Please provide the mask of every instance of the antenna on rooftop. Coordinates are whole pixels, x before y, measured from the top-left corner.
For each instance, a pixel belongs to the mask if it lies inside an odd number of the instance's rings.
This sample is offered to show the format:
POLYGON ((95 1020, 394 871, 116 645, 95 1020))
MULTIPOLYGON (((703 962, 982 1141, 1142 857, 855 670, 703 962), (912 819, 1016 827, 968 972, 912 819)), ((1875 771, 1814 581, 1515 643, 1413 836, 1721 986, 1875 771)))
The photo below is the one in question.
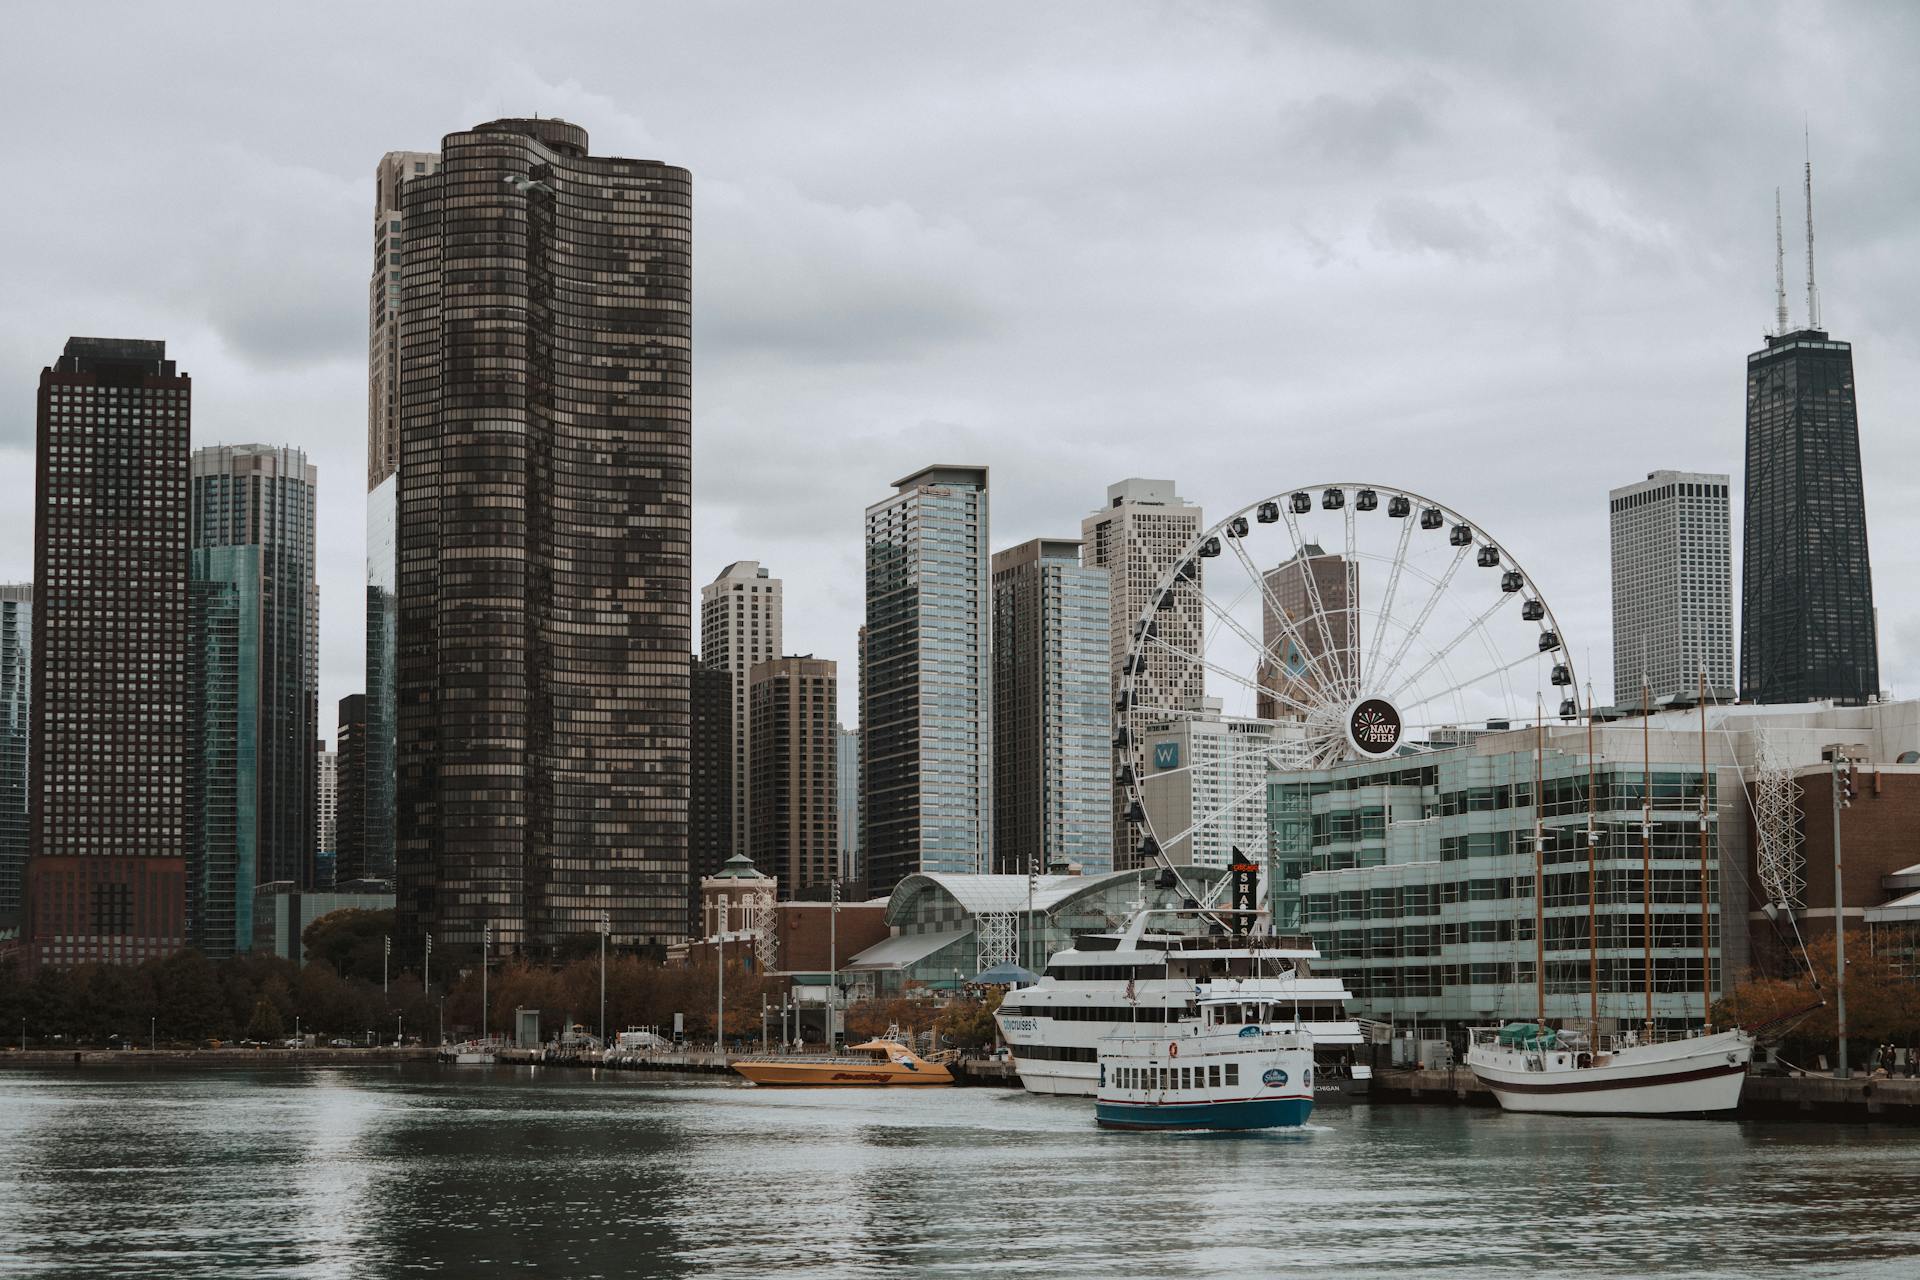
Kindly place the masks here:
POLYGON ((1784 246, 1780 188, 1776 188, 1776 336, 1783 336, 1789 331, 1789 316, 1784 284, 1784 246))
POLYGON ((1810 152, 1810 128, 1806 140, 1805 184, 1807 256, 1808 325, 1809 329, 1818 329, 1820 324, 1814 266, 1814 234, 1810 152))

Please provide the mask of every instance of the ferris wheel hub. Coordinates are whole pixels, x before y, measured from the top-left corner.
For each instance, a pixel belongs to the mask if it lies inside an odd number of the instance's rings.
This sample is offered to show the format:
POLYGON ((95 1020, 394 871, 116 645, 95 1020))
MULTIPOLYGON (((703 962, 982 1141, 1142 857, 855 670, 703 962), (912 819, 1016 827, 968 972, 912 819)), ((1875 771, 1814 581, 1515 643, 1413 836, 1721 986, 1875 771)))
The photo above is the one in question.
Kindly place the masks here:
POLYGON ((1404 726, 1400 711, 1387 698, 1371 696, 1357 699, 1348 706, 1345 721, 1347 742, 1362 758, 1377 759, 1394 754, 1401 742, 1404 726))

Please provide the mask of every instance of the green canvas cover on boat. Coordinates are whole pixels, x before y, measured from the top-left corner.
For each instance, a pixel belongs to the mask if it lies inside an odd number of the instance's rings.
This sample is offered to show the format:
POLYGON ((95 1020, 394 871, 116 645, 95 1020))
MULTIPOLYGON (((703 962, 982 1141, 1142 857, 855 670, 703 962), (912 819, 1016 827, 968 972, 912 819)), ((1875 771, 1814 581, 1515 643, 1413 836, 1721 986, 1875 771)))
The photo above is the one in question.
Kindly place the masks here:
POLYGON ((1554 1031, 1534 1023, 1515 1022, 1504 1025, 1498 1035, 1498 1043, 1503 1046, 1534 1050, 1552 1049, 1557 1036, 1554 1031))

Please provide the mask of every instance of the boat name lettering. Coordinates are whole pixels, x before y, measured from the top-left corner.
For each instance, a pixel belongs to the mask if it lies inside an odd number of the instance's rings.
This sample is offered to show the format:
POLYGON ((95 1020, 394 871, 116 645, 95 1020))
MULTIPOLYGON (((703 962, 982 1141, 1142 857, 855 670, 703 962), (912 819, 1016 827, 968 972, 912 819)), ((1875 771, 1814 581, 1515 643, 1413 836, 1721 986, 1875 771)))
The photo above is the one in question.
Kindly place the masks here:
POLYGON ((1002 1019, 1003 1025, 1007 1030, 1022 1031, 1034 1031, 1037 1027, 1037 1020, 1032 1018, 1015 1018, 1007 1017, 1002 1019))

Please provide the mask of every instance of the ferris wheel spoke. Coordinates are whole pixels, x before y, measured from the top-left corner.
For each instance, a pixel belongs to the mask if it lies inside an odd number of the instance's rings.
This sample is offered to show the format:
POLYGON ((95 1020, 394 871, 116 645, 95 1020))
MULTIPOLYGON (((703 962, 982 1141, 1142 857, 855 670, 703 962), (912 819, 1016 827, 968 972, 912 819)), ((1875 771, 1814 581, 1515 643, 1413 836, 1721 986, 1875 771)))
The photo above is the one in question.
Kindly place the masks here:
MULTIPOLYGON (((1289 502, 1281 505, 1281 512, 1293 541, 1301 576, 1306 585, 1313 615, 1324 644, 1326 654, 1332 654, 1335 648, 1324 605, 1319 589, 1311 558, 1306 555, 1306 545, 1289 502)), ((1342 685, 1339 691, 1346 696, 1346 691, 1342 685)))
POLYGON ((1257 796, 1264 796, 1267 788, 1267 783, 1264 776, 1258 783, 1235 796, 1220 808, 1204 816, 1170 838, 1159 842, 1162 853, 1183 841, 1189 840, 1195 832, 1200 831, 1213 824, 1236 808, 1257 796))
POLYGON ((1148 781, 1182 775, 1198 769, 1217 769, 1261 759, 1269 759, 1269 763, 1284 763, 1275 759, 1281 754, 1279 745, 1269 741, 1253 749, 1227 754, 1220 757, 1203 761, 1191 760, 1185 765, 1153 770, 1152 774, 1140 775, 1136 784, 1143 788, 1148 781))
POLYGON ((1361 685, 1361 670, 1360 665, 1361 639, 1358 634, 1358 614, 1360 589, 1356 541, 1356 506, 1349 503, 1343 506, 1345 534, 1342 565, 1342 585, 1345 597, 1344 624, 1344 664, 1348 681, 1347 696, 1349 700, 1359 697, 1361 685))
MULTIPOLYGON (((1225 629, 1240 638, 1243 643, 1266 662, 1273 662, 1278 657, 1263 641, 1254 637, 1229 609, 1223 608, 1203 592, 1199 594, 1204 607, 1216 617, 1225 629)), ((1316 681, 1315 686, 1322 693, 1315 707, 1331 707, 1335 705, 1334 695, 1327 690, 1324 681, 1316 681)), ((1243 684, 1247 683, 1245 678, 1216 667, 1204 656, 1191 659, 1210 664, 1208 669, 1215 669, 1243 684)), ((1268 690, 1297 706, 1302 705, 1296 700, 1279 695, 1278 691, 1268 690)))
MULTIPOLYGON (((1330 712, 1331 704, 1310 704, 1300 702, 1256 679, 1250 679, 1216 662, 1201 656, 1188 654, 1155 636, 1150 638, 1150 642, 1175 656, 1240 685, 1258 694, 1266 694, 1295 708, 1304 718, 1330 712)), ((1205 712, 1182 712, 1198 716, 1205 712)))
POLYGON ((1506 597, 1503 593, 1484 610, 1473 618, 1455 637, 1438 650, 1434 652, 1427 662, 1399 685, 1388 695, 1391 700, 1397 700, 1401 692, 1418 681, 1437 665, 1439 665, 1470 635, 1483 634, 1484 623, 1506 604, 1506 597))
POLYGON ((1471 548, 1469 544, 1459 547, 1444 573, 1435 583, 1414 623, 1409 627, 1379 683, 1384 688, 1397 672, 1415 638, 1419 634, 1464 562, 1471 548))
MULTIPOLYGON (((1324 689, 1337 689, 1342 683, 1337 672, 1326 665, 1330 658, 1330 654, 1314 655, 1302 634, 1297 630, 1289 613, 1281 607, 1268 585, 1264 574, 1260 573, 1237 539, 1227 539, 1243 568, 1259 590, 1266 616, 1275 618, 1294 645, 1296 650, 1319 674, 1318 684, 1324 689)), ((1263 636, 1259 644, 1264 660, 1284 670, 1287 666, 1267 645, 1263 636)), ((1327 700, 1329 706, 1334 705, 1335 699, 1330 696, 1327 700)))
POLYGON ((1537 652, 1524 654, 1510 662, 1481 673, 1467 680, 1461 681, 1407 703, 1405 710, 1424 706, 1436 700, 1465 690, 1494 677, 1502 675, 1530 661, 1536 660, 1540 656, 1537 652))
POLYGON ((1376 626, 1371 655, 1363 668, 1363 673, 1370 675, 1378 664, 1386 642, 1387 622, 1391 617, 1401 577, 1406 565, 1406 553, 1416 519, 1410 514, 1400 520, 1401 527, 1398 541, 1376 626))

